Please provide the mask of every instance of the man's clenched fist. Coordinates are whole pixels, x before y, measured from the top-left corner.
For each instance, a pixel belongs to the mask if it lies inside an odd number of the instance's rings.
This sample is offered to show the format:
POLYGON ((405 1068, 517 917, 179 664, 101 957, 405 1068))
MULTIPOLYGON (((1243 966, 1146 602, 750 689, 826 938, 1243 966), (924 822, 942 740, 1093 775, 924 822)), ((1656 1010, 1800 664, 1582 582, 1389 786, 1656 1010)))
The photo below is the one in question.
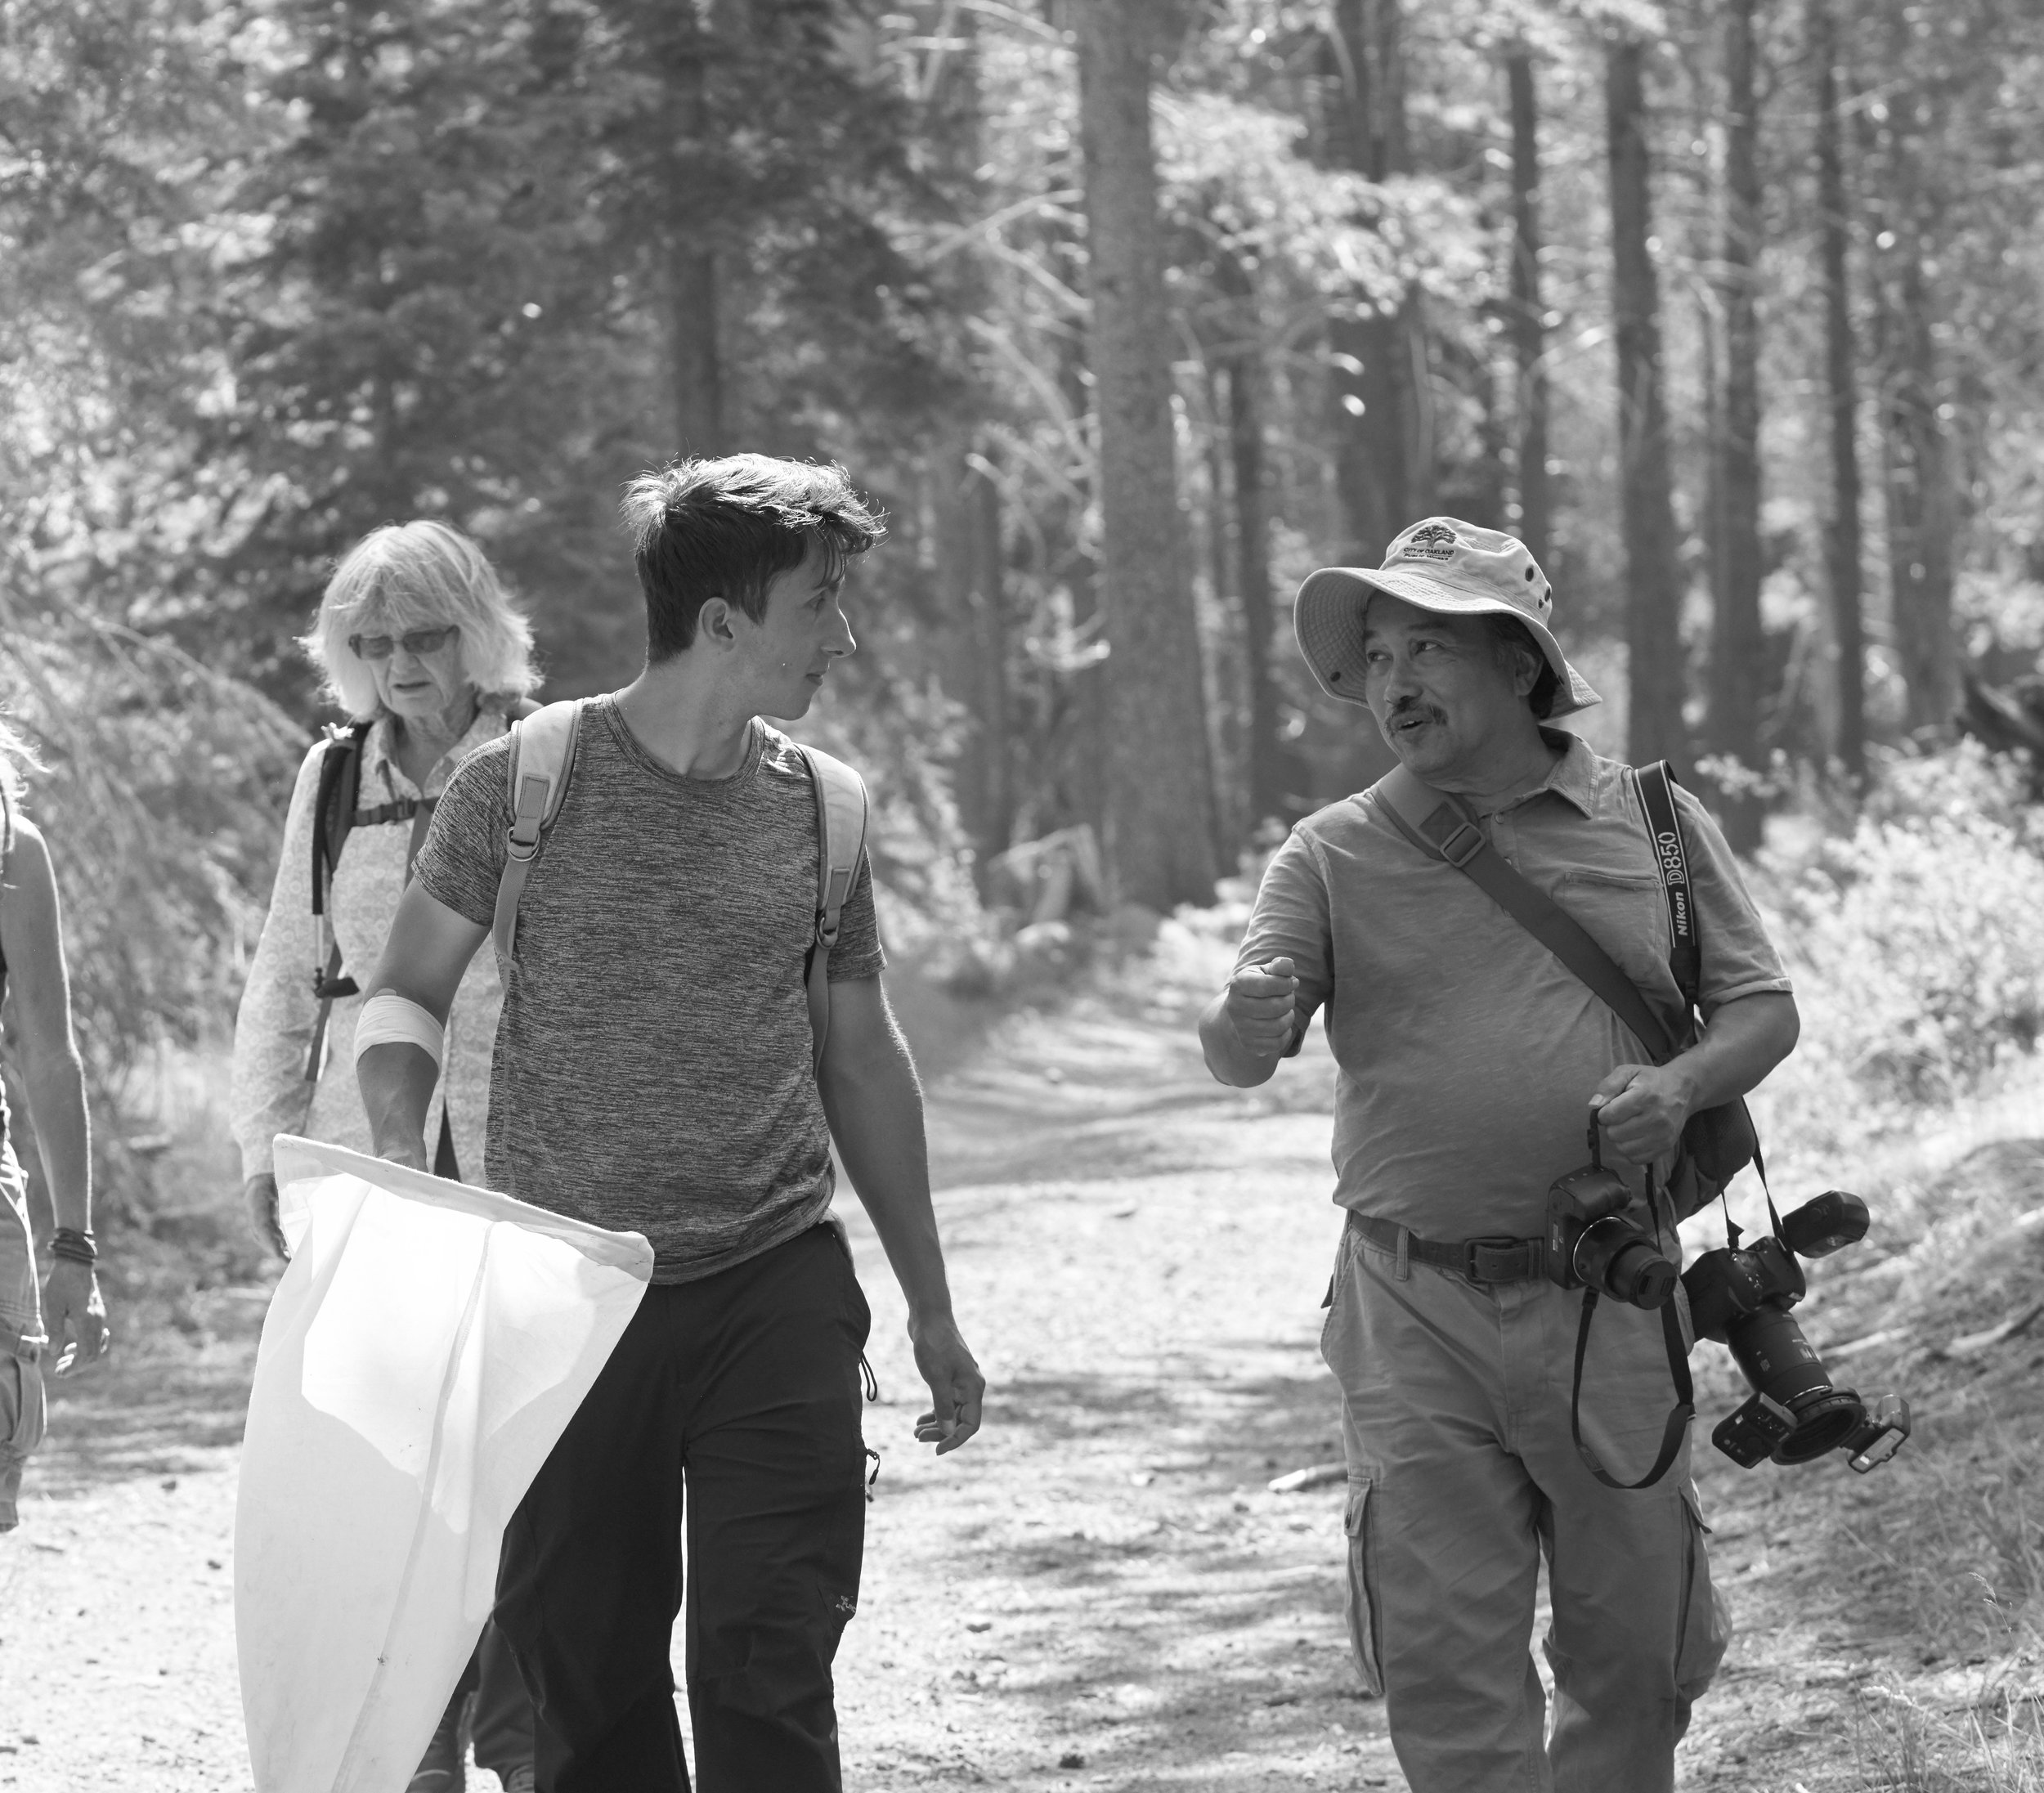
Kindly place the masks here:
POLYGON ((1298 984, 1291 959, 1280 957, 1260 966, 1244 967, 1232 976, 1226 993, 1225 1009, 1230 1025, 1243 1046, 1257 1057, 1275 1059, 1290 1044, 1295 1024, 1295 1008, 1298 984))

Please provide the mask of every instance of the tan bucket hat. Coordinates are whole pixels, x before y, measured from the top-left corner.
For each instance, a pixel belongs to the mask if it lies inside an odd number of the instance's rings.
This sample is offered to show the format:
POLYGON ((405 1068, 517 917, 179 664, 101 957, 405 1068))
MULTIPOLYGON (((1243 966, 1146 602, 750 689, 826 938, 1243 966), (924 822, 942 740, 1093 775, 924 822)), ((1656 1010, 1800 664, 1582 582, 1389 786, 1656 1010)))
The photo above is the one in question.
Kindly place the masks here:
POLYGON ((1526 548, 1513 536, 1450 518, 1432 517, 1410 527, 1392 540, 1380 569, 1325 567, 1309 575, 1297 594, 1294 628, 1302 654, 1320 684, 1333 697, 1365 704, 1363 626, 1369 596, 1378 590, 1432 612, 1455 615, 1508 614, 1526 625, 1559 681, 1549 720, 1558 719, 1602 702, 1598 695, 1567 661, 1549 625, 1553 608, 1552 587, 1526 548))

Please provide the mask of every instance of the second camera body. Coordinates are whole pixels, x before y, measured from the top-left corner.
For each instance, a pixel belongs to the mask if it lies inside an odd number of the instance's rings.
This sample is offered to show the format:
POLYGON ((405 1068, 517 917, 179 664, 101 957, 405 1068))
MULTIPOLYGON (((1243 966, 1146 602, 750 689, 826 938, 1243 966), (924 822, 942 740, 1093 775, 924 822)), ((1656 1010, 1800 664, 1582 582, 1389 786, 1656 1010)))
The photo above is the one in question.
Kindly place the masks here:
POLYGON ((1713 1444, 1743 1467, 1751 1468, 1764 1457, 1785 1465, 1809 1461, 1836 1448, 1847 1451, 1850 1467, 1862 1474, 1894 1455, 1909 1434, 1910 1414, 1907 1401, 1896 1396, 1880 1397, 1870 1409, 1853 1389, 1837 1387, 1790 1311, 1808 1288, 1797 1254, 1821 1257, 1864 1237, 1870 1222, 1867 1206, 1857 1195, 1831 1190, 1793 1212, 1780 1222, 1780 1236, 1762 1236, 1742 1248, 1737 1242, 1702 1255, 1682 1275, 1696 1334, 1727 1344, 1754 1394, 1713 1431, 1713 1444))

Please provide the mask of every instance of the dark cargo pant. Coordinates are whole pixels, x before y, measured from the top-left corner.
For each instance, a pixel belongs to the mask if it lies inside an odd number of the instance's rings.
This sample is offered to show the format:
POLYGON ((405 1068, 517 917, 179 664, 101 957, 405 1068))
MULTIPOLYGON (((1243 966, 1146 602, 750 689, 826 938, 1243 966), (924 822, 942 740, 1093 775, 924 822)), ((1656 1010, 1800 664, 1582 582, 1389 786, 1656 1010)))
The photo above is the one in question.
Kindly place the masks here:
MULTIPOLYGON (((1351 1638, 1366 1682, 1384 1695, 1393 1745, 1414 1793, 1670 1793, 1674 1747, 1724 1652, 1729 1628, 1711 1587, 1686 1446, 1665 1477, 1648 1490, 1613 1491, 1595 1481, 1570 1437, 1570 1389, 1582 1295, 1543 1280, 1484 1285, 1374 1247, 1351 1226, 1342 1241, 1321 1351, 1344 1391, 1351 1638), (1543 1746, 1544 1697, 1530 1652, 1540 1554, 1548 1559, 1553 1620, 1544 1643, 1557 1688, 1553 1733, 1543 1746)), ((1653 1463, 1673 1394, 1659 1316, 1606 1300, 1596 1311, 1581 1400, 1584 1438, 1611 1474, 1627 1481, 1653 1463)))
POLYGON ((672 1624, 684 1602, 681 1525, 688 1525, 686 1662, 697 1773, 705 1793, 836 1793, 840 1784, 831 1665, 844 1626, 856 1609, 863 1543, 865 1455, 860 1423, 860 1360, 871 1317, 838 1233, 820 1226, 755 1258, 698 1282, 651 1287, 614 1352, 533 1483, 507 1531, 495 1614, 534 1701, 536 1779, 540 1793, 685 1793, 688 1786, 670 1666, 672 1624))

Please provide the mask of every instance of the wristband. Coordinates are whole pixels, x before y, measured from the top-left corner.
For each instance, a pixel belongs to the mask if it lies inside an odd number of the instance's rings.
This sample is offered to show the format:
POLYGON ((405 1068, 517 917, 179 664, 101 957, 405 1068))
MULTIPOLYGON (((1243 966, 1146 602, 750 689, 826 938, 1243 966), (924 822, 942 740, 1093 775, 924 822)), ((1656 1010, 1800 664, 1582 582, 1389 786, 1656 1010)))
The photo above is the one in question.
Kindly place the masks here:
POLYGON ((392 1042, 415 1045, 430 1055, 437 1069, 443 1063, 445 1029, 426 1008, 389 988, 379 989, 364 1002, 356 1023, 354 1051, 356 1060, 372 1047, 392 1042))
POLYGON ((54 1257, 89 1265, 95 1263, 98 1255, 95 1239, 91 1231, 59 1227, 52 1234, 50 1249, 54 1257))

